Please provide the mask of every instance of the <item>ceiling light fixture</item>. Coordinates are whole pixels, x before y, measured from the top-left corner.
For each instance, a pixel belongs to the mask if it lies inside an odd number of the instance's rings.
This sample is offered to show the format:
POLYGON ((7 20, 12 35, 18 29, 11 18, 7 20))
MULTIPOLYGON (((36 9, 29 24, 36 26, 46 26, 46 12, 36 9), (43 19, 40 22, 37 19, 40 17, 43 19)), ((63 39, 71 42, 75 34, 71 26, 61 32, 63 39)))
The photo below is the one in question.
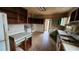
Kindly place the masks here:
POLYGON ((47 8, 43 7, 38 8, 41 10, 39 11, 46 11, 46 9, 47 8))

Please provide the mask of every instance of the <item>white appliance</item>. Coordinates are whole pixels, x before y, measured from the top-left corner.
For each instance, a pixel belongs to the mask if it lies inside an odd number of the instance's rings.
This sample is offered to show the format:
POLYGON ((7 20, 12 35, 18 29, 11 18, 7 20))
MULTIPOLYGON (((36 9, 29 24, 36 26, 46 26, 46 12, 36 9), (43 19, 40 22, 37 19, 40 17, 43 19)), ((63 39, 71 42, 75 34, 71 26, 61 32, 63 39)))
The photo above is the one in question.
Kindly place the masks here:
POLYGON ((7 18, 7 14, 5 13, 0 12, 0 51, 9 51, 10 50, 9 46, 9 42, 8 29, 7 18))

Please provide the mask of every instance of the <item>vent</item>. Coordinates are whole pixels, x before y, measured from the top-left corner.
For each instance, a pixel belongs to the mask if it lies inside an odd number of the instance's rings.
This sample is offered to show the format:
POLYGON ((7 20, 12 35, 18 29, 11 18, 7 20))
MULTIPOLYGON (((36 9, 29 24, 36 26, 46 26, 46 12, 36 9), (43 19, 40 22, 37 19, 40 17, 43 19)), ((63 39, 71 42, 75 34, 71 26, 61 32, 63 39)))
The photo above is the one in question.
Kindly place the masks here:
POLYGON ((44 7, 39 7, 39 10, 42 11, 46 11, 46 8, 44 7))

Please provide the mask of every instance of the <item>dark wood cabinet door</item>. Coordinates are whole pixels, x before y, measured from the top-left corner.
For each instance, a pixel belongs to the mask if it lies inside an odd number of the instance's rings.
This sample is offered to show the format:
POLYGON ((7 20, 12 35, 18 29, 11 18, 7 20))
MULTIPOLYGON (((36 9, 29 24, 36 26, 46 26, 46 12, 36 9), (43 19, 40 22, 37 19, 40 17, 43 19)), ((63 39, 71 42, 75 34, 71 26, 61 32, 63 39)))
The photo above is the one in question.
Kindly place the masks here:
POLYGON ((18 17, 17 13, 16 8, 10 7, 0 7, 0 11, 6 13, 7 15, 8 24, 18 24, 18 17))
POLYGON ((18 17, 17 13, 7 12, 7 14, 8 24, 18 24, 18 17))
POLYGON ((0 7, 0 12, 5 12, 7 15, 8 23, 11 24, 18 24, 23 23, 21 24, 27 23, 27 10, 24 9, 20 7, 0 7))
POLYGON ((39 24, 44 24, 44 19, 39 19, 39 24))
POLYGON ((32 37, 28 38, 28 40, 26 42, 26 50, 28 50, 32 45, 32 37))
POLYGON ((75 19, 76 14, 76 10, 72 12, 71 15, 70 21, 74 21, 75 19))
POLYGON ((11 7, 2 7, 4 8, 0 7, 0 11, 3 12, 5 12, 7 14, 8 18, 15 18, 16 20, 17 16, 17 12, 15 8, 11 7))
POLYGON ((23 15, 27 15, 27 10, 23 9, 25 8, 19 7, 18 8, 18 13, 23 15))
POLYGON ((18 7, 0 7, 0 9, 6 10, 4 12, 6 11, 9 12, 17 13, 18 7))
POLYGON ((27 23, 27 17, 21 14, 19 14, 19 23, 27 23))
POLYGON ((74 20, 79 20, 79 8, 78 8, 76 16, 76 19, 74 20))
POLYGON ((19 23, 27 23, 27 10, 24 9, 20 7, 18 9, 19 21, 19 23))
POLYGON ((8 22, 8 24, 18 24, 18 20, 16 19, 11 18, 11 20, 9 17, 8 22))
POLYGON ((28 18, 28 23, 35 24, 44 24, 44 19, 34 18, 28 18))

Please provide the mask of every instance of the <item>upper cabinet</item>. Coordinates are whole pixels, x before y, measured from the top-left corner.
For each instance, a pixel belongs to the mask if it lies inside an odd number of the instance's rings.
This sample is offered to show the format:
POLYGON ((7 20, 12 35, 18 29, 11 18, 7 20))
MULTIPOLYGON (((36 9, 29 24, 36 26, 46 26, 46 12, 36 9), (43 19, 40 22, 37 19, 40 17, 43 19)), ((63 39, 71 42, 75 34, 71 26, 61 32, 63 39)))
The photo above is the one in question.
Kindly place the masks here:
POLYGON ((77 9, 71 13, 70 22, 79 20, 79 8, 77 9))
POLYGON ((74 21, 75 20, 76 10, 72 12, 71 15, 70 21, 74 21))
POLYGON ((44 19, 38 18, 28 18, 28 23, 35 24, 44 24, 44 19))
POLYGON ((79 9, 78 7, 76 15, 76 19, 74 20, 79 20, 79 9))
POLYGON ((11 24, 20 24, 21 23, 22 24, 27 23, 27 10, 23 9, 25 8, 17 7, 0 7, 0 12, 5 12, 7 15, 8 23, 11 24))
POLYGON ((26 10, 22 8, 18 8, 18 13, 19 23, 27 23, 27 10, 26 10))

